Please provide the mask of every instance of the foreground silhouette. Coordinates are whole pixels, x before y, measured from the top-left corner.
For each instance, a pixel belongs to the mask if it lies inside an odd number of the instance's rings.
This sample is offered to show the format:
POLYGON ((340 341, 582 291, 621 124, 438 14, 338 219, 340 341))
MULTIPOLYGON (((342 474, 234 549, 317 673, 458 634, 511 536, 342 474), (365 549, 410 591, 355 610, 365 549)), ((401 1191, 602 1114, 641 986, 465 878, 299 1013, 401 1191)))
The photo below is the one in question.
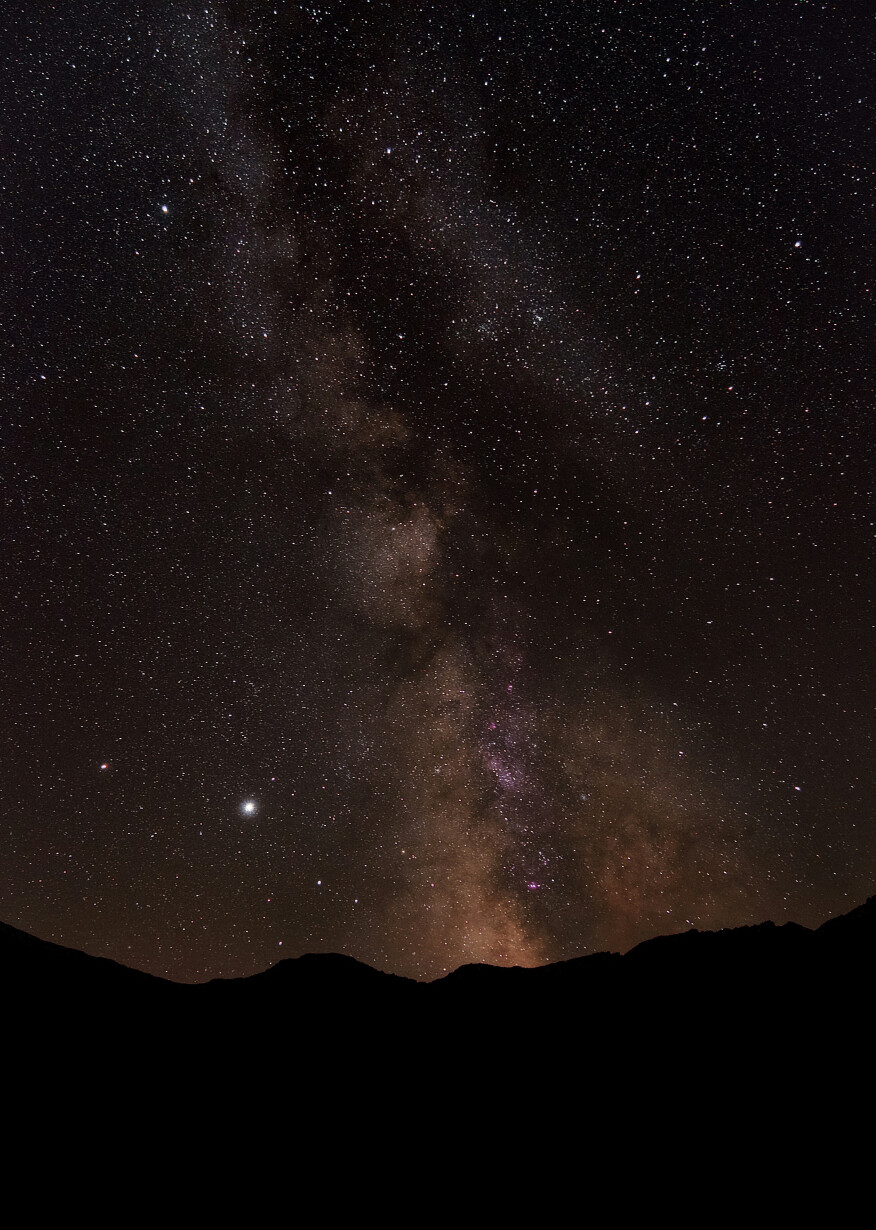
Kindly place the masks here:
POLYGON ((648 940, 624 955, 603 953, 531 969, 467 965, 429 984, 379 972, 348 957, 328 953, 286 960, 256 976, 194 985, 174 983, 38 939, 0 923, 0 979, 5 1005, 5 1026, 24 1045, 40 1044, 51 1052, 71 1040, 90 1051, 124 1056, 127 1065, 197 1043, 192 1063, 216 1050, 236 1054, 243 1043, 303 1045, 342 1064, 378 1050, 386 1060, 414 1053, 433 1062, 481 1058, 487 1066, 499 1054, 548 1043, 542 1062, 587 1045, 603 1053, 640 1053, 661 1047, 689 1055, 728 1044, 738 1054, 779 1043, 785 1052, 841 1033, 849 1044, 864 1024, 876 951, 876 898, 812 931, 797 924, 764 924, 714 932, 690 932, 648 940))
POLYGON ((625 955, 600 954, 534 969, 467 966, 429 985, 398 978, 339 955, 304 955, 246 979, 180 985, 55 945, 0 924, 0 979, 7 1121, 16 1125, 22 1158, 73 1157, 78 1179, 99 1168, 114 1207, 127 1210, 158 1182, 159 1199, 170 1174, 211 1175, 211 1194, 222 1207, 230 1175, 245 1176, 238 1217, 252 1219, 251 1199, 269 1173, 315 1184, 330 1203, 343 1189, 357 1216, 364 1199, 421 1203, 440 1189, 452 1205, 460 1182, 482 1183, 513 1212, 524 1193, 540 1207, 562 1188, 592 1203, 596 1189, 622 1209, 685 1197, 704 1210, 767 1182, 773 1192, 773 1220, 782 1221, 789 1185, 806 1192, 810 1167, 861 1171, 869 1165, 869 1137, 854 1126, 872 1098, 872 974, 876 952, 876 897, 815 930, 771 923, 712 933, 691 932, 647 941, 625 955), (350 1166, 360 1165, 358 1184, 349 1182, 350 1166), (139 1177, 134 1193, 128 1184, 132 1165, 139 1177))

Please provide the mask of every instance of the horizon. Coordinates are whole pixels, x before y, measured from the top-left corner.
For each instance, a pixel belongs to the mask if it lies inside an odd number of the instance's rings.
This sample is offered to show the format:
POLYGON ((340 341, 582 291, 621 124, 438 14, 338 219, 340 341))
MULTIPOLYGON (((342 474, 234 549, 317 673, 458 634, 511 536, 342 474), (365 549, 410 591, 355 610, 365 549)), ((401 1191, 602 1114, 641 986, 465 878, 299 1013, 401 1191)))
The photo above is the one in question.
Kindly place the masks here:
POLYGON ((671 938, 692 932, 702 935, 714 935, 722 932, 757 929, 764 927, 782 928, 790 925, 814 934, 826 922, 845 916, 876 902, 876 893, 840 913, 834 913, 814 924, 808 925, 789 918, 779 923, 771 918, 717 929, 702 929, 691 926, 683 930, 663 932, 648 936, 622 951, 603 949, 582 952, 556 961, 549 961, 526 966, 508 963, 469 962, 443 971, 431 978, 418 978, 381 968, 348 953, 335 950, 309 950, 292 955, 279 956, 276 961, 262 969, 248 974, 216 974, 200 979, 177 979, 98 953, 94 953, 54 939, 48 939, 0 918, 0 924, 41 943, 46 943, 64 950, 111 962, 124 968, 179 985, 201 986, 216 981, 243 981, 266 973, 284 963, 297 961, 305 957, 337 956, 380 973, 425 985, 440 981, 463 968, 534 969, 580 961, 592 956, 624 956, 651 940, 671 938))

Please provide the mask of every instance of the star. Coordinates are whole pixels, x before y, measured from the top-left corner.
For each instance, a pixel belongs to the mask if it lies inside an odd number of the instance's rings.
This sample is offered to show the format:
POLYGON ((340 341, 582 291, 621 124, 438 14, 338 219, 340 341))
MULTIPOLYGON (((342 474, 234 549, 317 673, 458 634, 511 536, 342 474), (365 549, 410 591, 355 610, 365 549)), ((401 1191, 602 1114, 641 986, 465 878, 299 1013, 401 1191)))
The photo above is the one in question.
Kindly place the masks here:
POLYGON ((242 812, 246 815, 252 815, 256 813, 257 809, 257 803, 251 799, 246 799, 241 805, 242 812))

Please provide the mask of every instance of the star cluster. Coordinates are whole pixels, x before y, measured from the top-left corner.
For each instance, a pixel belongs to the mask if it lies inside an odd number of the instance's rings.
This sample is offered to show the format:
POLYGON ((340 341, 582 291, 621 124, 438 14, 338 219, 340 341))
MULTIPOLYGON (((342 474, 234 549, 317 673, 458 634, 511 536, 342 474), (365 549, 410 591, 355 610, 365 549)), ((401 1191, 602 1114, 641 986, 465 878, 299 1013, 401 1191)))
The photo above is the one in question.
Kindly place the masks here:
POLYGON ((871 370, 868 32, 861 5, 735 3, 390 4, 388 0, 126 5, 88 0, 63 15, 34 5, 5 16, 7 205, 1 227, 9 289, 3 297, 2 550, 0 917, 38 934, 180 980, 248 974, 303 951, 341 950, 382 968, 427 979, 468 961, 533 964, 631 944, 656 933, 791 918, 811 924, 874 892, 873 770, 867 737, 872 668, 868 422, 871 370))

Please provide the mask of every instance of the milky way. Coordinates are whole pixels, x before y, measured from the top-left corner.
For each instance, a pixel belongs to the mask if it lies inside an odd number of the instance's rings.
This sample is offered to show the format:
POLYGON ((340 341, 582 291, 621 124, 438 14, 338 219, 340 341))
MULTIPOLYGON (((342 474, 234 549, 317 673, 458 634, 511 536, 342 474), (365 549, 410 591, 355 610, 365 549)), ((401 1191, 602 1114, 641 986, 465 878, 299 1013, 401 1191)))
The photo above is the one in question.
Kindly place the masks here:
POLYGON ((857 6, 686 5, 645 14, 632 4, 410 5, 334 1, 321 4, 79 5, 73 15, 25 12, 9 18, 4 157, 11 186, 2 239, 14 282, 4 307, 3 741, 0 915, 41 935, 178 979, 247 974, 304 951, 341 950, 383 968, 427 979, 469 961, 533 964, 631 944, 660 932, 792 918, 811 924, 875 890, 866 730, 870 678, 867 317, 862 305, 872 227, 864 185, 866 40, 857 6))

